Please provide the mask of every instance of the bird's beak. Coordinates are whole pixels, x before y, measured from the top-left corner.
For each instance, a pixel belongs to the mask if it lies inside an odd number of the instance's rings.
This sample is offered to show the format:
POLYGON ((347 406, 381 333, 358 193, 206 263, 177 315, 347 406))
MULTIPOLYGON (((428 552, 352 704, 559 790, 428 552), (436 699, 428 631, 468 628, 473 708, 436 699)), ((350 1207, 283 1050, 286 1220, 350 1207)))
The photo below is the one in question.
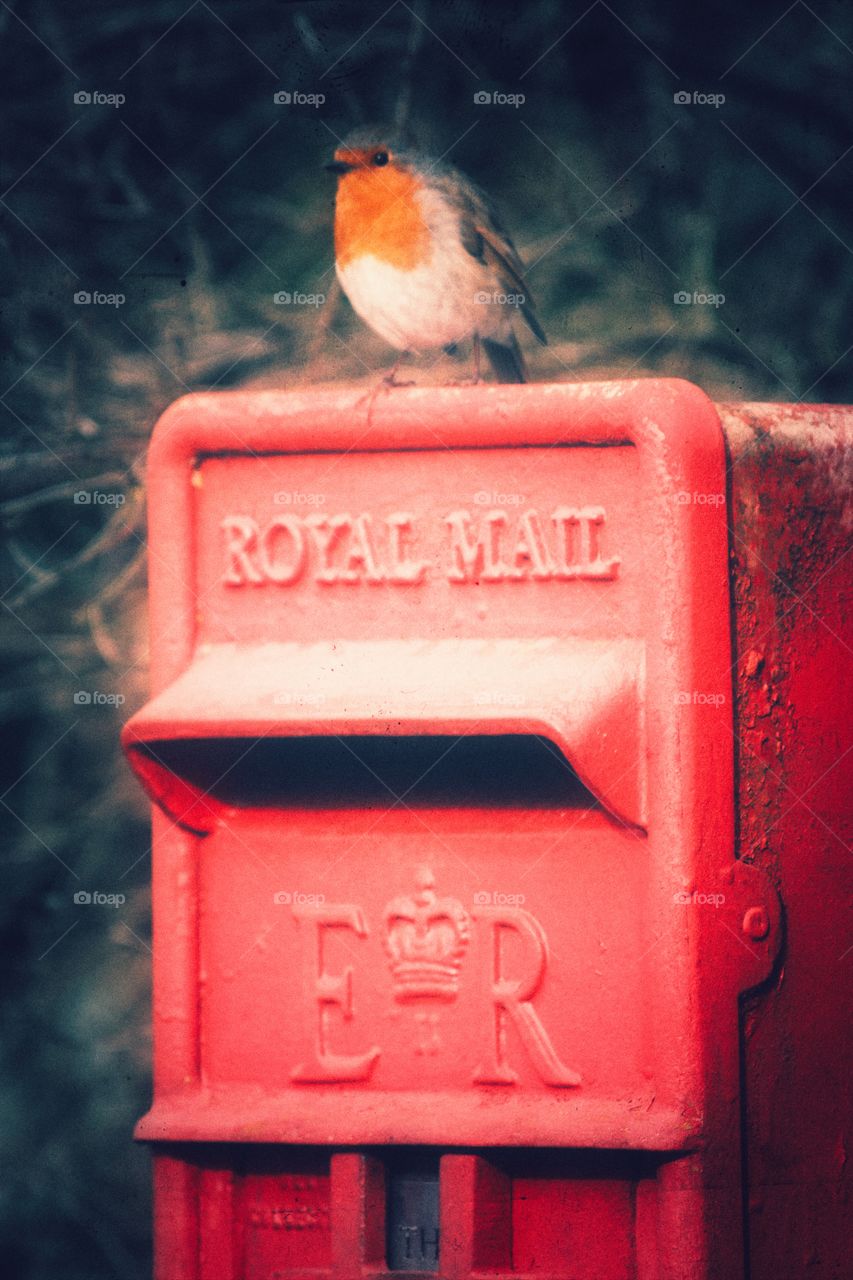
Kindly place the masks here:
POLYGON ((354 170, 357 166, 340 160, 334 160, 323 167, 328 171, 341 176, 354 170))

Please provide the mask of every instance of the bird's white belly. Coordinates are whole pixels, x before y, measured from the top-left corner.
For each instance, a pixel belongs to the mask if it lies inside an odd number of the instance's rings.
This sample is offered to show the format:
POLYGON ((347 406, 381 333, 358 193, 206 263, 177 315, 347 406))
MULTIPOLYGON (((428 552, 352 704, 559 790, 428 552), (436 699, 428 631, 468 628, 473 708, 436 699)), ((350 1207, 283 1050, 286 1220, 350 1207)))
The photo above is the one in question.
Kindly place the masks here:
POLYGON ((398 350, 417 352, 464 340, 476 332, 488 336, 505 334, 508 323, 503 305, 480 301, 479 295, 489 291, 489 283, 482 266, 475 259, 459 260, 451 272, 433 259, 407 272, 371 255, 362 255, 336 271, 340 282, 357 314, 386 341, 398 350))

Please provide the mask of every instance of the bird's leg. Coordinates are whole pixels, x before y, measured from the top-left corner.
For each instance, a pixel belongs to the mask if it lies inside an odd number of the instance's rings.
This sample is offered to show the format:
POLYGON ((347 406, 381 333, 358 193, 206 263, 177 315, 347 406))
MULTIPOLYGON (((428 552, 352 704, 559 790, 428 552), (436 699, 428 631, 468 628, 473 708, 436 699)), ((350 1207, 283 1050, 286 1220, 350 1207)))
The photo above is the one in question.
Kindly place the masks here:
POLYGON ((392 388, 416 385, 413 380, 397 380, 396 375, 397 371, 408 353, 402 352, 389 372, 383 376, 380 382, 358 401, 358 406, 367 401, 367 425, 372 426, 372 415, 376 400, 379 394, 389 392, 392 388))
POLYGON ((402 362, 408 353, 403 351, 389 372, 382 378, 382 385, 389 387, 410 386, 415 384, 414 380, 406 380, 402 381, 397 379, 396 374, 402 362))

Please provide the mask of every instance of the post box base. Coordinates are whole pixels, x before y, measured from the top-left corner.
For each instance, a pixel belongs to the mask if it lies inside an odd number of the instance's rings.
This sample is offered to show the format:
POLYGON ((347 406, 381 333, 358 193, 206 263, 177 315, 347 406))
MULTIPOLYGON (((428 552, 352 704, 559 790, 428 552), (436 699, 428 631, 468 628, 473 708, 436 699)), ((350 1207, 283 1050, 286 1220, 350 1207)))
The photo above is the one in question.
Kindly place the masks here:
MULTIPOLYGON (((686 1280, 708 1274, 700 1257, 691 1265, 690 1240, 679 1247, 677 1264, 659 1244, 684 1215, 693 1157, 672 1158, 671 1153, 555 1148, 482 1150, 474 1153, 421 1148, 378 1147, 355 1152, 283 1145, 159 1144, 154 1164, 159 1223, 155 1280, 276 1280, 303 1275, 388 1280, 400 1274, 460 1280, 485 1273, 497 1280, 545 1277, 553 1280, 686 1280)), ((726 1259, 716 1258, 714 1276, 734 1275, 726 1259)))

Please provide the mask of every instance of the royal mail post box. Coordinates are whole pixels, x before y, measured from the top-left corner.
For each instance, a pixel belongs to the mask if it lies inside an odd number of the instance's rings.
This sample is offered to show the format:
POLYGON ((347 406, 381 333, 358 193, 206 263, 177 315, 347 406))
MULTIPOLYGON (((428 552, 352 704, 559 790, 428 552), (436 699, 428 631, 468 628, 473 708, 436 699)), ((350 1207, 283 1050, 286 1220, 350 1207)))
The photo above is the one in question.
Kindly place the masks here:
POLYGON ((153 698, 126 726, 125 747, 154 804, 155 1099, 137 1133, 154 1151, 158 1280, 281 1280, 285 1277, 546 1276, 553 1280, 731 1280, 744 1275, 745 1194, 738 1000, 771 977, 781 941, 779 897, 759 864, 736 856, 727 464, 719 416, 701 392, 677 380, 588 385, 408 389, 366 401, 359 390, 188 396, 169 410, 154 433, 149 469, 153 698))

